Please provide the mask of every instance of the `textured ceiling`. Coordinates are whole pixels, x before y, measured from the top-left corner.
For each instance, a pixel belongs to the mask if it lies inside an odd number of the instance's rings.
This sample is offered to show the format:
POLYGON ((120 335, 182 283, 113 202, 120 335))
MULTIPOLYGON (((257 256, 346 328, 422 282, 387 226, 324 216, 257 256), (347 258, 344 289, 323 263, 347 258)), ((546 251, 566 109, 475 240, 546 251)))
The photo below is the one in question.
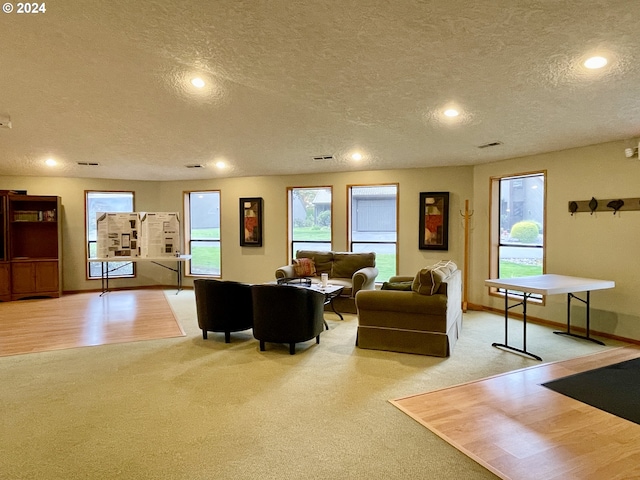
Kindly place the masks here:
POLYGON ((180 2, 174 0, 104 1, 58 0, 46 3, 46 14, 0 14, 0 121, 9 115, 13 128, 0 130, 0 174, 161 180, 478 164, 502 159, 640 136, 640 1, 575 0, 392 1, 374 0, 298 1, 223 0, 180 2), (603 70, 588 72, 580 62, 593 53, 605 54, 611 60, 603 70), (440 112, 453 105, 463 113, 454 120, 444 120, 440 112), (198 75, 208 83, 198 91, 189 82, 198 75), (59 161, 54 169, 42 166, 48 156, 59 161), (356 149, 365 156, 357 163, 349 157, 356 149), (229 166, 221 171, 213 164, 223 158, 229 166), (316 155, 332 155, 334 160, 314 161, 316 155), (496 141, 503 145, 481 149, 477 146, 496 141), (186 169, 186 164, 203 164, 203 169, 186 169), (100 166, 78 166, 78 162, 96 163, 100 166))

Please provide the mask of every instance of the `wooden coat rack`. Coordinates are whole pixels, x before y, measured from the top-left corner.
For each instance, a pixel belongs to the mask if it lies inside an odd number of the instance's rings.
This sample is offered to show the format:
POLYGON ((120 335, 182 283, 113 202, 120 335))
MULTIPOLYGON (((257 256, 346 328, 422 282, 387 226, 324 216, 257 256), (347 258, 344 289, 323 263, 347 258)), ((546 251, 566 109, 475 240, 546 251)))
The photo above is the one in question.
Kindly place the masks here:
POLYGON ((468 305, 468 283, 469 261, 469 254, 470 232, 469 221, 474 212, 469 210, 469 201, 468 198, 465 202, 465 208, 464 212, 460 212, 464 220, 464 230, 465 234, 464 249, 464 258, 463 281, 463 295, 462 310, 466 313, 468 305))

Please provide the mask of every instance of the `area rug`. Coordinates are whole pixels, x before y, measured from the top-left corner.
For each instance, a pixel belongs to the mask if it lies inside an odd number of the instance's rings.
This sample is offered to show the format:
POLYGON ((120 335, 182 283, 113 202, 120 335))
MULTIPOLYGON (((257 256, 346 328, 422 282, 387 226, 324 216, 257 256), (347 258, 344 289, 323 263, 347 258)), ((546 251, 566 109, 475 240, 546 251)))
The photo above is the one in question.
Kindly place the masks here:
POLYGON ((557 392, 630 421, 640 424, 640 359, 634 359, 607 366, 544 383, 542 385, 557 392))
POLYGON ((64 349, 184 336, 184 331, 175 316, 163 291, 158 289, 130 290, 114 291, 102 296, 95 292, 63 295, 59 298, 33 299, 8 302, 0 302, 0 356, 4 356, 64 349))

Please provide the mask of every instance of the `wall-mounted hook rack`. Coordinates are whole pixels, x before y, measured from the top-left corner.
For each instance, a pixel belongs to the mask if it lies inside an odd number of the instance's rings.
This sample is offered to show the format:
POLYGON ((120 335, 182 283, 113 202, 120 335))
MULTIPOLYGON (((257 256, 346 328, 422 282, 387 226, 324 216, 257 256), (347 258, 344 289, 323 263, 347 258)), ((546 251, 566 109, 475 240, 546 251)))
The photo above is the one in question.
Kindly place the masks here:
POLYGON ((576 213, 586 212, 590 213, 597 212, 609 212, 615 215, 616 212, 629 211, 640 211, 640 197, 632 198, 602 199, 597 199, 597 206, 592 210, 594 196, 591 200, 570 201, 568 204, 568 211, 573 215, 576 213), (620 202, 624 202, 621 205, 620 202))

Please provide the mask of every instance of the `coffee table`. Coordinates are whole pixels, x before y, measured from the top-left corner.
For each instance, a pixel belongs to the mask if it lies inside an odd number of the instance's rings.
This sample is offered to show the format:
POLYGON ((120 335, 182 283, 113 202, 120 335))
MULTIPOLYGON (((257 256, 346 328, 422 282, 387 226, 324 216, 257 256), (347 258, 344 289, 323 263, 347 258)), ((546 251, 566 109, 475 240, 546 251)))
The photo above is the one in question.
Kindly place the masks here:
POLYGON ((344 320, 342 314, 336 310, 334 305, 333 300, 340 295, 344 287, 339 285, 334 285, 328 284, 325 288, 320 284, 313 284, 313 283, 309 286, 300 285, 313 290, 314 290, 325 295, 325 300, 324 305, 329 305, 334 313, 339 316, 340 320, 344 320))

